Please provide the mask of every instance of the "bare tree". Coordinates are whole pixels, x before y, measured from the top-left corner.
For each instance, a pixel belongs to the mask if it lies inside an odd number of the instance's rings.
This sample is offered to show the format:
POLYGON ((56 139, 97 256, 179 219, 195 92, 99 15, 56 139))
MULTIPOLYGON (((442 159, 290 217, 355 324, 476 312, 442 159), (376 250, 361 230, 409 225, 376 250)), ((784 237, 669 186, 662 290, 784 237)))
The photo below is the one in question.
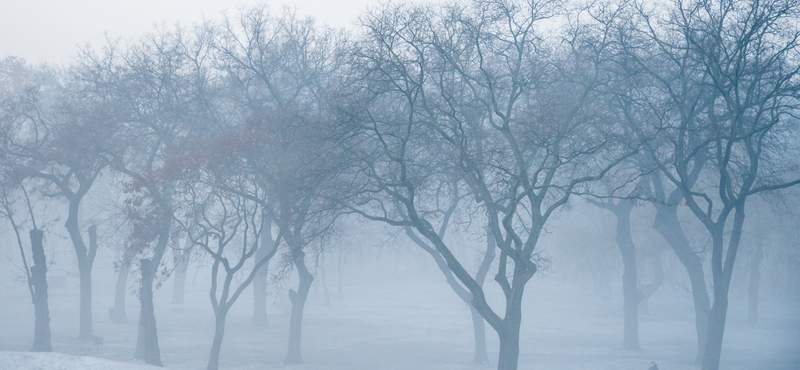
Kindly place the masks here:
POLYGON ((36 180, 42 193, 65 200, 69 204, 65 225, 77 255, 80 278, 80 323, 79 340, 93 339, 92 316, 92 267, 97 250, 91 230, 89 246, 85 241, 80 227, 79 210, 81 203, 99 175, 108 166, 108 159, 117 146, 114 142, 118 127, 118 116, 120 108, 103 87, 94 85, 89 77, 96 71, 86 65, 78 65, 58 76, 54 74, 47 80, 35 81, 36 87, 19 94, 7 111, 7 120, 2 133, 5 142, 3 155, 17 162, 15 177, 36 180))
POLYGON ((551 2, 520 3, 486 1, 467 6, 451 5, 439 7, 387 6, 363 17, 363 37, 353 46, 351 79, 346 82, 351 105, 341 110, 353 133, 348 147, 360 164, 352 170, 358 186, 349 201, 350 208, 364 217, 402 227, 411 227, 437 249, 453 274, 472 296, 471 304, 500 336, 499 369, 516 369, 519 355, 519 334, 524 286, 538 270, 536 248, 541 232, 551 214, 567 203, 571 196, 584 190, 636 150, 616 141, 622 129, 600 111, 590 109, 599 98, 595 88, 610 77, 602 68, 603 43, 579 33, 568 36, 563 48, 545 44, 537 27, 541 21, 554 16, 559 4, 551 2), (452 247, 435 232, 442 219, 434 211, 443 168, 453 168, 465 182, 479 210, 485 212, 492 235, 500 252, 495 280, 504 292, 505 312, 501 317, 485 299, 483 289, 453 254, 452 247))
POLYGON ((306 266, 304 248, 329 231, 335 217, 330 211, 325 196, 330 175, 335 169, 335 155, 325 151, 334 147, 326 142, 328 116, 324 102, 328 82, 339 64, 333 49, 337 38, 331 30, 319 29, 311 19, 300 19, 292 10, 284 9, 279 15, 271 15, 266 7, 253 7, 242 11, 236 19, 227 19, 223 25, 216 43, 217 67, 225 73, 231 85, 234 105, 245 112, 244 119, 250 119, 249 134, 260 141, 261 150, 253 152, 251 167, 276 198, 274 220, 289 250, 285 261, 295 266, 299 279, 298 289, 289 291, 292 307, 288 351, 284 363, 302 363, 301 350, 301 331, 303 311, 308 292, 314 277, 306 266))
POLYGON ((642 43, 629 50, 645 73, 651 77, 662 101, 652 103, 657 119, 650 126, 657 126, 664 138, 651 152, 661 169, 661 174, 673 184, 694 216, 701 222, 712 238, 711 263, 713 300, 707 313, 708 327, 702 359, 703 370, 718 370, 726 319, 730 282, 741 238, 747 197, 758 193, 785 188, 800 182, 792 156, 796 154, 791 133, 796 124, 798 80, 798 34, 793 25, 798 13, 798 3, 791 1, 717 1, 676 2, 651 10, 637 7, 637 37, 642 43))

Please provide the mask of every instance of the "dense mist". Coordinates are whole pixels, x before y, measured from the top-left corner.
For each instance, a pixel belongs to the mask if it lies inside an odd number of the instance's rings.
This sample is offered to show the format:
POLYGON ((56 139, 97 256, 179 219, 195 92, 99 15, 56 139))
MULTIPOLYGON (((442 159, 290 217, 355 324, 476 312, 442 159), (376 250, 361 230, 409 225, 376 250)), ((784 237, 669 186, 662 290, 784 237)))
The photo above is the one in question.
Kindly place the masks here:
POLYGON ((0 369, 323 369, 703 369, 800 369, 800 231, 797 227, 800 198, 800 4, 793 1, 474 1, 463 3, 381 3, 358 16, 355 25, 344 30, 323 25, 289 7, 249 5, 188 26, 157 26, 145 35, 108 38, 104 45, 84 47, 66 64, 34 63, 12 55, 0 58, 0 342, 0 369))

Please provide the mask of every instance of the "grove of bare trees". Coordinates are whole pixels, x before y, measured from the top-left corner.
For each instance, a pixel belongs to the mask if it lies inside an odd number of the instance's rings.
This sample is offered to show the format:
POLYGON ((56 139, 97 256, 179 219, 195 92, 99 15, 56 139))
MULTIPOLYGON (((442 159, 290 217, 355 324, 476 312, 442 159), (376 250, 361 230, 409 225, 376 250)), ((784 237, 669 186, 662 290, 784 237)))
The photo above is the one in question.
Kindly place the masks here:
MULTIPOLYGON (((753 202, 789 202, 800 183, 800 16, 800 2, 792 0, 689 0, 641 1, 475 0, 466 2, 382 4, 361 15, 351 32, 323 27, 291 10, 256 6, 187 28, 161 26, 136 41, 109 40, 100 50, 83 49, 69 66, 32 65, 11 56, 0 61, 0 215, 14 231, 36 315, 35 351, 51 351, 43 233, 64 229, 75 253, 80 279, 79 340, 93 340, 92 270, 99 248, 123 248, 118 261, 117 304, 108 312, 117 324, 127 321, 124 304, 129 275, 136 277, 141 309, 135 358, 162 365, 156 318, 160 302, 152 293, 168 277, 176 278, 173 303, 183 303, 183 289, 190 261, 208 260, 211 286, 208 296, 216 319, 207 369, 219 369, 228 312, 251 283, 254 291, 253 325, 266 325, 267 286, 295 271, 297 285, 285 292, 291 305, 285 364, 301 364, 305 305, 326 252, 345 239, 336 220, 357 219, 394 230, 425 252, 456 296, 470 307, 474 337, 474 363, 496 365, 498 370, 517 370, 521 346, 521 324, 531 312, 523 303, 530 280, 555 263, 539 247, 552 219, 584 200, 614 214, 616 243, 622 258, 622 349, 639 352, 639 315, 648 297, 663 285, 664 273, 656 243, 665 242, 688 276, 695 317, 696 360, 703 370, 720 369, 732 281, 753 202), (103 245, 84 203, 101 192, 117 193, 123 247, 103 245), (646 213, 652 229, 664 239, 637 245, 632 237, 632 212, 646 213), (473 235, 482 242, 477 261, 465 251, 458 233, 473 235), (65 220, 37 221, 44 207, 64 207, 65 220), (500 347, 487 349, 485 323, 496 333, 500 347), (488 296, 490 285, 503 293, 499 300, 488 296), (643 280, 642 268, 654 276, 643 280), (697 247, 709 239, 708 250, 697 247)), ((766 243, 747 255, 752 321, 758 318, 759 265, 770 252, 766 243)), ((773 234, 788 233, 791 226, 779 225, 773 234)))

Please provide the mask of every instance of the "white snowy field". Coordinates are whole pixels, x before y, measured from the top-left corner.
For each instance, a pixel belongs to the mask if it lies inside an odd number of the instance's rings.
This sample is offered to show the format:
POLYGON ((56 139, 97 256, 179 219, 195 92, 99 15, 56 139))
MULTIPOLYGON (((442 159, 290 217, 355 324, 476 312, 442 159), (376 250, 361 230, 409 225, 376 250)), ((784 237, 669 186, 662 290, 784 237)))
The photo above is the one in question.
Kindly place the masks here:
MULTIPOLYGON (((472 365, 473 341, 470 313, 433 268, 423 272, 412 269, 382 273, 380 267, 346 275, 342 300, 337 297, 335 276, 328 276, 332 305, 324 306, 321 290, 312 289, 303 324, 303 366, 282 366, 289 323, 283 288, 278 300, 273 290, 269 299, 269 328, 251 326, 252 294, 248 288, 229 315, 219 368, 243 370, 273 368, 291 368, 299 370, 420 369, 490 369, 496 366, 497 337, 487 324, 488 347, 493 364, 480 366, 472 365)), ((690 298, 664 287, 651 299, 649 314, 640 317, 641 352, 622 351, 621 297, 618 292, 610 301, 592 297, 590 287, 560 283, 552 276, 531 280, 526 291, 521 341, 520 369, 555 370, 645 370, 654 359, 662 370, 698 369, 694 364, 695 338, 690 298)), ((33 339, 33 308, 27 291, 22 284, 4 284, 0 292, 0 365, 0 370, 65 369, 118 370, 153 369, 133 360, 139 304, 135 296, 127 295, 128 324, 111 324, 107 312, 113 302, 113 273, 99 267, 95 274, 94 301, 94 335, 104 337, 104 344, 96 348, 93 343, 78 342, 78 291, 75 283, 50 290, 52 340, 54 351, 83 358, 60 355, 40 356, 28 354, 33 339)), ((746 323, 746 303, 732 299, 722 358, 722 370, 800 370, 800 307, 774 302, 762 302, 759 324, 746 323)), ((213 333, 213 315, 203 278, 206 270, 191 270, 187 279, 186 304, 171 304, 172 282, 168 279, 155 295, 160 349, 166 369, 204 369, 213 333)))

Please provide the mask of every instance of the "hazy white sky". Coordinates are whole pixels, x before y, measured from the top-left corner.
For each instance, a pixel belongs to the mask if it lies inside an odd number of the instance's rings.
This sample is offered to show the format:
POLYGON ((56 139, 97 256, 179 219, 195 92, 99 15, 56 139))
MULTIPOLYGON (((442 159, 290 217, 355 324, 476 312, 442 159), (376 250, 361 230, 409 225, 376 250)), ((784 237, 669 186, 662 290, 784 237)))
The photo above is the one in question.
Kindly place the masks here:
MULTIPOLYGON (((232 14, 236 12, 238 7, 259 2, 254 0, 0 0, 0 58, 11 55, 23 57, 30 62, 66 63, 76 53, 78 46, 89 42, 97 48, 105 42, 105 33, 112 37, 135 38, 152 29, 154 24, 173 24, 177 22, 185 26, 203 19, 218 19, 225 10, 232 14)), ((358 15, 369 6, 377 4, 379 0, 279 0, 275 1, 259 1, 277 10, 284 5, 295 5, 300 14, 313 16, 320 22, 339 27, 350 26, 358 15)))

